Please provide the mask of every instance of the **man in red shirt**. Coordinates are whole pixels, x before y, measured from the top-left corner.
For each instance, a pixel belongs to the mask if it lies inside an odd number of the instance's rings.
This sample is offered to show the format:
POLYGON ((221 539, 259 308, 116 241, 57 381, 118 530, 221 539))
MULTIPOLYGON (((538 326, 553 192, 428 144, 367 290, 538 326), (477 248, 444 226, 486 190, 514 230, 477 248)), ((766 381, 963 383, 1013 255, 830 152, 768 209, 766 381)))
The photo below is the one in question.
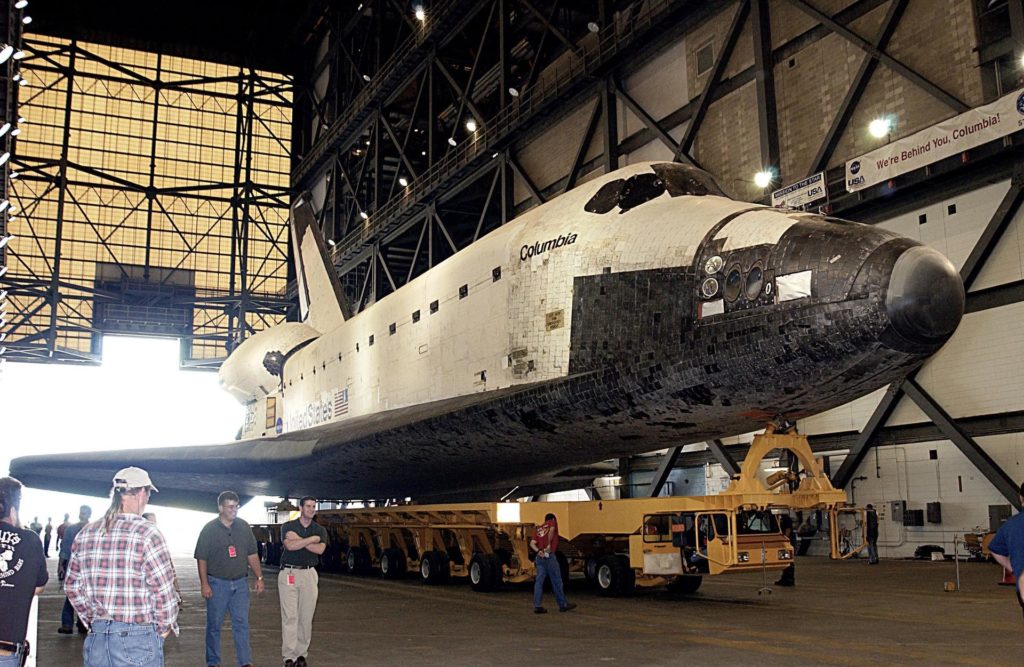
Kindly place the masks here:
POLYGON ((559 538, 555 514, 549 513, 545 516, 545 522, 535 528, 533 539, 531 539, 530 546, 536 553, 535 563, 536 575, 534 593, 534 613, 548 613, 542 605, 543 590, 545 579, 550 579, 552 589, 561 612, 566 612, 576 608, 576 604, 568 603, 564 594, 559 563, 555 555, 557 551, 559 538))

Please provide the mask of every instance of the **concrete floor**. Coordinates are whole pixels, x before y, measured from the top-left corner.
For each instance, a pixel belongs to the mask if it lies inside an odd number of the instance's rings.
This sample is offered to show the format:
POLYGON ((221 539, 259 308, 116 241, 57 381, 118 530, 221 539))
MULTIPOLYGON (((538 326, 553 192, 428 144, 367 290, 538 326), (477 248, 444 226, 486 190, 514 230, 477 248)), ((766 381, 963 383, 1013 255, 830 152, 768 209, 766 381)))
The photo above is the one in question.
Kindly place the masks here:
MULTIPOLYGON (((334 575, 320 576, 320 596, 309 657, 311 665, 398 665, 581 664, 814 665, 918 664, 923 665, 1023 665, 1022 616, 1011 589, 995 585, 1000 573, 996 564, 962 563, 962 592, 943 593, 942 582, 954 578, 954 563, 887 561, 870 568, 864 560, 838 563, 808 557, 797 560, 797 587, 758 596, 761 574, 706 578, 700 591, 692 596, 675 596, 664 590, 643 591, 629 599, 601 598, 581 580, 571 581, 566 592, 580 608, 565 614, 533 615, 530 586, 511 587, 494 594, 475 593, 465 583, 430 589, 414 579, 398 582, 334 575)), ((180 616, 181 636, 167 640, 166 659, 169 666, 204 666, 204 609, 193 560, 176 560, 185 605, 180 616)), ((39 666, 60 667, 81 664, 81 637, 57 635, 62 598, 54 576, 42 597, 39 612, 38 646, 39 666)), ((275 571, 267 570, 267 593, 256 599, 251 611, 252 643, 257 665, 280 665, 280 627, 275 571)), ((224 666, 235 665, 229 631, 224 628, 224 666)), ((545 604, 556 608, 549 593, 545 604)))

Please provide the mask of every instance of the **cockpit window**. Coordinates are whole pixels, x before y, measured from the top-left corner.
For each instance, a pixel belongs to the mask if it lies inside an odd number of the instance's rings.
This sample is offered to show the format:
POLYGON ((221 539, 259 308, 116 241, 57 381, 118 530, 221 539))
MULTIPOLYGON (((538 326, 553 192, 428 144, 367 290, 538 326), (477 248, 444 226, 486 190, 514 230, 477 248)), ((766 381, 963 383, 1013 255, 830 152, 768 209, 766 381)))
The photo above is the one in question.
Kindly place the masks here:
POLYGON ((587 203, 584 208, 586 212, 602 214, 610 212, 618 205, 620 193, 625 182, 625 179, 617 179, 602 186, 598 191, 587 203))
POLYGON ((724 294, 726 301, 730 302, 735 301, 741 292, 743 281, 740 271, 736 268, 731 270, 726 279, 724 294))
POLYGON ((718 196, 725 196, 709 173, 697 168, 679 163, 660 163, 651 166, 652 173, 639 173, 627 179, 617 179, 602 186, 598 191, 584 206, 584 210, 591 213, 605 214, 618 207, 621 214, 667 192, 673 197, 688 195, 697 196, 711 195, 718 196))
POLYGON ((759 297, 764 284, 763 277, 763 270, 758 266, 753 266, 747 274, 745 293, 748 300, 752 301, 756 301, 759 297))
POLYGON ((663 194, 666 190, 665 183, 658 175, 651 173, 641 173, 627 179, 619 195, 619 202, 620 212, 623 213, 663 194))
POLYGON ((673 197, 687 195, 702 196, 706 195, 725 196, 709 173, 695 167, 678 163, 662 163, 652 165, 653 171, 664 181, 668 192, 673 197))

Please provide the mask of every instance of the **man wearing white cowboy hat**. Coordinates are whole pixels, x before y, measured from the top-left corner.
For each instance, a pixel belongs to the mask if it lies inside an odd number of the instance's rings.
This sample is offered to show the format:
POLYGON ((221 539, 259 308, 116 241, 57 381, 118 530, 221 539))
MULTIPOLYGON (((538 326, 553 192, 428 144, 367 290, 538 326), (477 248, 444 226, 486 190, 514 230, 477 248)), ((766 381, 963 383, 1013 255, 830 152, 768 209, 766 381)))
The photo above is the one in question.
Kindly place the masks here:
POLYGON ((127 467, 114 475, 111 504, 103 518, 84 527, 79 533, 74 543, 65 582, 66 595, 90 631, 83 649, 84 667, 126 664, 154 667, 163 666, 163 641, 172 631, 177 634, 178 599, 174 587, 175 573, 167 545, 157 525, 141 517, 151 493, 157 491, 146 471, 136 467, 127 467))

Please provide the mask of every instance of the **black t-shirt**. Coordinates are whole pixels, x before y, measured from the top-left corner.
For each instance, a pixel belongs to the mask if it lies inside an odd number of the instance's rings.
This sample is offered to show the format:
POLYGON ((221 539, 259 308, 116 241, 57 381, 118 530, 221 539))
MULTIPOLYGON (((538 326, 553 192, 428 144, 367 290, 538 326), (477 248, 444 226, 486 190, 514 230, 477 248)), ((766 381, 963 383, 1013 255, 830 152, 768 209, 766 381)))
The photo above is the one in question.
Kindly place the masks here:
MULTIPOLYGON (((314 520, 308 527, 303 527, 300 521, 297 519, 284 523, 281 528, 282 541, 289 531, 294 532, 302 539, 319 534, 321 543, 329 544, 327 531, 314 520)), ((319 556, 306 548, 296 551, 284 550, 280 558, 281 565, 315 566, 319 564, 319 556)))
POLYGON ((235 518, 230 528, 225 526, 218 517, 205 525, 200 534, 194 553, 194 558, 207 561, 207 572, 209 576, 224 579, 237 579, 248 576, 248 556, 257 553, 257 544, 250 526, 244 520, 235 518))
POLYGON ((5 522, 0 522, 0 640, 19 643, 26 639, 28 616, 36 588, 45 585, 48 580, 46 561, 39 538, 34 532, 17 528, 5 522))

